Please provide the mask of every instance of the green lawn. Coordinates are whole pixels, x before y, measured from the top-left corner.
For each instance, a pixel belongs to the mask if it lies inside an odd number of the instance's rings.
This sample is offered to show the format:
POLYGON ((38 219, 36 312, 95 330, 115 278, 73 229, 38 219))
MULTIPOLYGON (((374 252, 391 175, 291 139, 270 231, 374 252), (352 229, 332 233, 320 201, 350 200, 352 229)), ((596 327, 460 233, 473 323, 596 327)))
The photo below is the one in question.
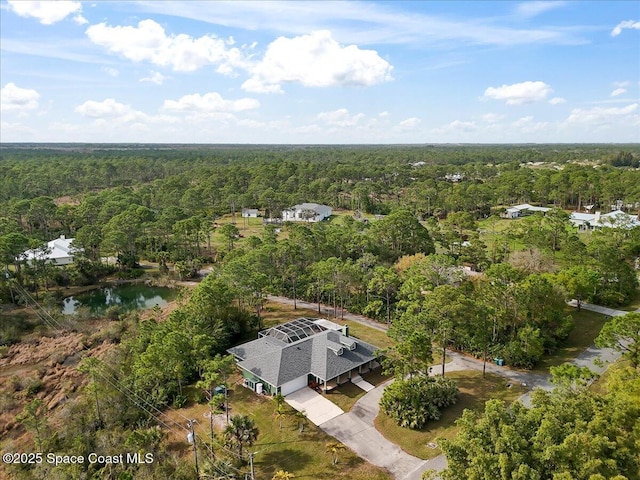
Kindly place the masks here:
MULTIPOLYGON (((393 478, 384 470, 369 464, 347 449, 339 453, 339 464, 332 465, 331 456, 326 450, 326 443, 336 441, 309 422, 305 425, 304 432, 300 433, 297 420, 293 415, 294 411, 285 404, 288 414, 282 421, 282 429, 274 415, 275 403, 271 397, 257 395, 252 391, 241 386, 239 374, 230 390, 230 415, 245 414, 254 419, 260 432, 257 441, 249 450, 256 453, 254 461, 256 479, 270 479, 276 471, 281 469, 293 473, 296 478, 306 479, 332 478, 360 480, 389 480, 393 478)), ((204 405, 194 405, 174 413, 185 417, 202 419, 197 433, 206 437, 208 430, 208 421, 202 417, 208 407, 204 405)), ((183 441, 188 448, 183 452, 189 455, 188 445, 183 441)))
MULTIPOLYGON (((249 414, 254 418, 261 433, 256 444, 251 448, 260 452, 255 458, 256 478, 271 478, 275 472, 280 469, 291 472, 298 478, 318 478, 385 479, 389 478, 383 470, 372 466, 347 449, 341 453, 338 465, 332 466, 330 454, 325 451, 325 444, 335 440, 310 423, 302 434, 299 433, 297 421, 292 415, 284 419, 282 429, 278 428, 278 422, 273 418, 274 404, 272 399, 258 396, 248 389, 238 386, 235 390, 231 405, 234 413, 249 414)), ((293 413, 292 409, 288 408, 289 413, 293 413)))
POLYGON ((433 458, 442 453, 440 448, 430 448, 427 444, 432 442, 436 443, 438 438, 453 438, 459 430, 454 421, 460 418, 464 409, 483 409, 486 401, 490 399, 500 399, 509 403, 515 400, 527 390, 523 387, 515 384, 508 389, 506 379, 489 373, 486 378, 482 380, 482 373, 477 371, 462 371, 448 373, 448 377, 456 379, 461 394, 457 403, 443 410, 440 420, 431 422, 423 430, 412 430, 398 426, 392 419, 381 411, 375 421, 376 428, 388 439, 399 446, 409 454, 425 459, 433 458))
POLYGON ((495 222, 495 224, 491 224, 494 221, 490 220, 483 219, 478 221, 478 228, 487 232, 487 233, 491 233, 494 231, 497 233, 505 231, 507 229, 516 222, 519 220, 517 219, 500 219, 495 222))
POLYGON ((362 397, 366 392, 351 382, 347 382, 328 392, 325 396, 329 400, 338 406, 344 411, 347 412, 351 409, 358 399, 362 397))
POLYGON ((545 355, 533 371, 540 373, 549 373, 549 366, 556 366, 570 361, 593 344, 594 341, 605 322, 605 316, 597 313, 585 310, 578 311, 572 307, 569 312, 574 320, 574 326, 565 344, 551 355, 545 355))
MULTIPOLYGON (((254 218, 243 218, 240 211, 237 211, 235 218, 235 224, 238 229, 241 236, 235 244, 234 248, 241 246, 245 243, 247 238, 254 236, 261 237, 264 230, 263 219, 262 217, 254 218)), ((221 217, 216 220, 217 227, 215 231, 211 233, 210 239, 212 247, 223 248, 223 249, 227 247, 227 241, 222 234, 218 233, 219 228, 226 224, 234 222, 232 216, 229 214, 221 217)))
MULTIPOLYGON (((347 382, 332 390, 326 394, 326 397, 341 408, 346 412, 351 410, 356 401, 362 397, 366 392, 352 383, 351 382, 347 382)), ((380 367, 370 372, 361 375, 364 380, 375 386, 377 386, 391 378, 389 375, 383 375, 380 367)))
MULTIPOLYGON (((245 243, 247 238, 254 236, 261 237, 264 231, 263 217, 253 218, 243 218, 239 209, 235 216, 235 224, 238 229, 241 236, 235 244, 233 248, 241 246, 245 243)), ((334 210, 332 215, 327 221, 333 223, 342 223, 344 218, 349 216, 353 216, 355 212, 350 210, 334 210)), ((210 239, 212 247, 223 248, 227 248, 227 240, 219 232, 215 231, 211 233, 210 239)), ((224 225, 233 222, 233 218, 231 214, 227 214, 219 218, 215 222, 219 228, 224 225)), ((282 232, 277 235, 279 240, 286 239, 288 235, 286 228, 282 228, 282 232)), ((363 218, 367 218, 370 221, 375 221, 374 215, 363 213, 363 218)))

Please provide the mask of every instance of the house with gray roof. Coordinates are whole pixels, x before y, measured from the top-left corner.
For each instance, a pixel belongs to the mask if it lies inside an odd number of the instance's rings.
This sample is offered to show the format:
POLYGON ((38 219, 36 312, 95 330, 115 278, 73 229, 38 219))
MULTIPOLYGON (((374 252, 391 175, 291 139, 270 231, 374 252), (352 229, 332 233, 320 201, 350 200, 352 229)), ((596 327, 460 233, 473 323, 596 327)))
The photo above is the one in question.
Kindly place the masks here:
POLYGON ((75 254, 83 251, 83 249, 74 247, 73 242, 75 238, 66 238, 64 234, 59 237, 47 243, 48 245, 25 251, 19 259, 26 261, 29 265, 33 265, 38 261, 42 261, 55 266, 59 266, 68 265, 74 262, 75 254))
POLYGON ((282 221, 296 221, 319 222, 331 216, 332 210, 330 206, 317 204, 318 203, 302 203, 289 208, 282 211, 282 221))
POLYGON ((229 353, 233 354, 243 375, 245 385, 259 393, 266 392, 272 394, 288 395, 309 385, 318 385, 326 392, 329 384, 338 385, 349 381, 354 374, 369 370, 375 366, 377 347, 354 337, 349 336, 347 328, 323 319, 300 318, 259 332, 257 339, 229 349, 229 353))
POLYGON ((625 213, 620 210, 616 210, 603 215, 600 211, 593 214, 588 213, 572 212, 569 221, 580 230, 593 230, 605 227, 612 228, 623 228, 630 229, 640 226, 640 220, 638 215, 633 215, 625 213))
POLYGON ((529 204, 520 204, 507 208, 505 212, 501 216, 504 218, 512 219, 526 216, 530 215, 534 213, 541 212, 543 215, 552 209, 551 208, 545 207, 533 206, 529 204))

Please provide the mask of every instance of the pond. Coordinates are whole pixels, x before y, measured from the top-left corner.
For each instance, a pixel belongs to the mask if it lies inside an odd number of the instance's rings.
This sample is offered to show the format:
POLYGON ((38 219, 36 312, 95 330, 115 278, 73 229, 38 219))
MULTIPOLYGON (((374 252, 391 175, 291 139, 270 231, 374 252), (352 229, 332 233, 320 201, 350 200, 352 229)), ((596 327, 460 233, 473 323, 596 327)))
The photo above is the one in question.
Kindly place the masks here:
POLYGON ((176 290, 164 287, 155 287, 142 284, 126 284, 117 286, 99 288, 88 292, 65 298, 63 302, 62 313, 66 315, 75 314, 80 307, 88 307, 91 315, 98 316, 104 315, 107 309, 112 306, 119 306, 122 311, 140 310, 154 307, 156 305, 163 307, 176 297, 176 290))

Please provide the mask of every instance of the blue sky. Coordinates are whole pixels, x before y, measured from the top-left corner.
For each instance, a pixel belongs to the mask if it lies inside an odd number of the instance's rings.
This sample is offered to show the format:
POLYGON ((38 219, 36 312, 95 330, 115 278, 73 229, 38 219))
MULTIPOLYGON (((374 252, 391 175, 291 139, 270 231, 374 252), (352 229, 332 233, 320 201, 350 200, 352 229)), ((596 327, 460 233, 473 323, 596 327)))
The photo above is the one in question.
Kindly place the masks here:
POLYGON ((290 2, 144 1, 135 2, 1 1, 0 6, 0 85, 2 89, 1 140, 7 142, 338 143, 401 143, 640 142, 640 1, 422 2, 418 1, 362 2, 290 2))

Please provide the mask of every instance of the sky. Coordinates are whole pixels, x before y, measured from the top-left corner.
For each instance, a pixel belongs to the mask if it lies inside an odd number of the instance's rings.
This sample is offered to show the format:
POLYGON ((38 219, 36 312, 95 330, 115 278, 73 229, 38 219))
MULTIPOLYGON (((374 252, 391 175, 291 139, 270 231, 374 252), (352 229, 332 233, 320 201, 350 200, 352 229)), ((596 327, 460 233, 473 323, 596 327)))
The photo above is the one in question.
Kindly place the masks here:
POLYGON ((640 1, 406 1, 283 1, 125 1, 101 2, 0 0, 0 81, 1 93, 0 142, 226 143, 271 144, 363 144, 640 142, 640 1))

